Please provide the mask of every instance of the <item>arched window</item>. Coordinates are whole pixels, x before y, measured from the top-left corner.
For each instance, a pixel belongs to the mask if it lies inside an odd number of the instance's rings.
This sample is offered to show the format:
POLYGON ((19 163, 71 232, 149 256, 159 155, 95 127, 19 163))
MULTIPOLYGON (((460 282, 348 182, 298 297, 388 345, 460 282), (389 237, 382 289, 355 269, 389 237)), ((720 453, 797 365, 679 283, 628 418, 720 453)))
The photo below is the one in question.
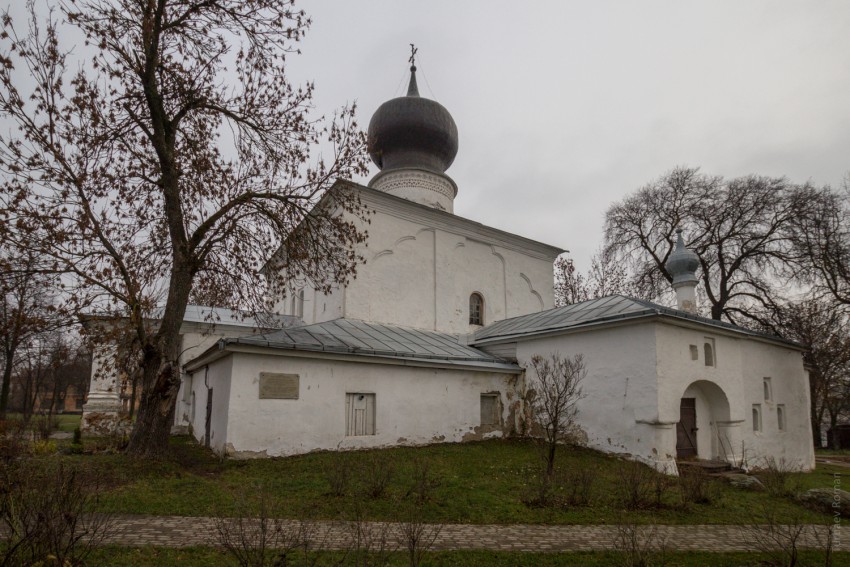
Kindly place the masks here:
POLYGON ((761 404, 754 404, 752 407, 752 424, 754 432, 758 432, 762 431, 761 404))
POLYGON ((484 301, 482 296, 476 292, 470 295, 469 304, 469 324, 474 325, 483 325, 483 319, 484 301))
POLYGON ((294 314, 299 317, 303 317, 304 305, 304 300, 305 292, 303 288, 298 291, 297 302, 297 313, 294 314))
POLYGON ((705 366, 715 366, 714 357, 713 339, 711 342, 707 341, 704 344, 704 362, 705 366))

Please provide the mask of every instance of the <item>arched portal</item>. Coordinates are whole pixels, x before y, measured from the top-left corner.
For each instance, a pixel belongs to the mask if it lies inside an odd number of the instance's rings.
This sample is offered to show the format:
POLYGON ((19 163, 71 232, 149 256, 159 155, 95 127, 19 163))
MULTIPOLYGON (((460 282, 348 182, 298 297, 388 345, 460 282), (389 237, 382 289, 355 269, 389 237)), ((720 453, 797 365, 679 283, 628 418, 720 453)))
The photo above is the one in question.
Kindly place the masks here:
POLYGON ((706 380, 699 380, 690 384, 683 393, 680 400, 680 414, 677 426, 677 459, 726 459, 727 450, 723 436, 730 421, 730 408, 727 396, 717 384, 706 380))

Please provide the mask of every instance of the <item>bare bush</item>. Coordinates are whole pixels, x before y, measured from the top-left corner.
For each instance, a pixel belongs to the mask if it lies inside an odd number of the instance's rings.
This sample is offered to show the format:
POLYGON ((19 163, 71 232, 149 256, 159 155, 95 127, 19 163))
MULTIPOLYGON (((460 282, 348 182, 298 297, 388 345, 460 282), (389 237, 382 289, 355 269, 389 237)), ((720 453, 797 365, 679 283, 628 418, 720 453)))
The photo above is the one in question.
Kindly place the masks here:
POLYGON ((800 475, 801 467, 797 464, 782 457, 777 459, 775 456, 767 456, 759 459, 759 465, 756 471, 756 475, 762 483, 767 491, 772 496, 789 496, 800 492, 802 479, 800 475))
POLYGON ((712 503, 717 497, 717 489, 716 485, 708 474, 701 467, 680 467, 678 481, 678 486, 683 503, 708 504, 712 503))
POLYGON ((55 416, 48 414, 44 414, 42 415, 38 415, 33 418, 31 424, 33 430, 39 439, 44 440, 48 439, 54 430, 58 428, 58 420, 55 416))
POLYGON ((413 495, 417 504, 421 505, 431 500, 434 492, 441 484, 440 480, 431 470, 430 461, 416 456, 413 460, 412 483, 405 496, 408 497, 413 495))
POLYGON ((635 461, 623 461, 619 469, 619 477, 618 492, 621 500, 627 509, 634 510, 652 507, 654 502, 653 497, 658 498, 657 493, 658 473, 642 463, 635 461))
POLYGON ((396 549, 391 537, 390 524, 365 521, 365 518, 361 502, 355 500, 353 508, 353 519, 348 522, 348 546, 344 559, 344 564, 356 567, 384 567, 389 565, 391 555, 396 549))
POLYGON ((666 539, 660 536, 656 525, 641 527, 634 524, 622 524, 617 526, 617 534, 613 543, 614 548, 620 553, 620 564, 624 567, 639 567, 662 566, 666 564, 666 539))
POLYGON ((760 515, 754 515, 751 523, 741 527, 749 545, 763 554, 764 563, 773 566, 792 567, 798 565, 800 550, 803 542, 806 526, 797 516, 785 522, 779 520, 774 509, 764 508, 760 515))
POLYGON ((350 456, 345 453, 340 452, 336 454, 337 460, 334 466, 326 467, 324 471, 324 475, 329 487, 329 495, 337 497, 345 496, 349 489, 351 478, 351 472, 350 470, 351 460, 350 456))
POLYGON ((360 476, 365 494, 369 498, 375 499, 383 497, 394 475, 395 469, 393 462, 385 453, 379 452, 370 452, 365 456, 365 460, 360 468, 360 476))
POLYGON ((237 506, 236 514, 232 516, 219 515, 214 518, 217 540, 217 544, 235 559, 241 567, 287 566, 296 564, 299 557, 304 565, 310 565, 310 552, 317 533, 316 524, 303 518, 299 520, 284 520, 269 517, 266 500, 261 497, 254 511, 243 496, 237 506))
POLYGON ((554 474, 547 474, 545 464, 538 466, 531 466, 525 467, 523 471, 525 476, 524 484, 527 488, 521 498, 523 503, 532 508, 537 508, 552 507, 555 502, 556 479, 554 474))
POLYGON ((575 506, 586 506, 591 503, 593 487, 597 478, 598 472, 588 466, 579 466, 569 470, 566 479, 566 486, 568 490, 568 503, 575 506))
POLYGON ((442 525, 425 523, 423 519, 423 511, 420 505, 409 506, 405 521, 400 524, 398 540, 399 545, 406 550, 410 567, 419 567, 425 554, 431 549, 442 530, 442 525))
POLYGON ((97 500, 98 475, 70 466, 35 460, 18 462, 3 468, 0 477, 0 521, 8 537, 7 544, 0 553, 3 565, 81 565, 95 546, 102 543, 112 529, 111 515, 91 511, 97 500))
POLYGON ((532 357, 530 365, 526 369, 533 369, 536 379, 532 388, 533 394, 529 396, 533 425, 542 430, 545 441, 545 457, 547 464, 547 474, 551 476, 554 472, 554 462, 558 443, 565 440, 573 428, 578 411, 577 403, 584 397, 581 384, 587 373, 584 357, 580 354, 565 358, 556 352, 546 357, 536 354, 532 357))

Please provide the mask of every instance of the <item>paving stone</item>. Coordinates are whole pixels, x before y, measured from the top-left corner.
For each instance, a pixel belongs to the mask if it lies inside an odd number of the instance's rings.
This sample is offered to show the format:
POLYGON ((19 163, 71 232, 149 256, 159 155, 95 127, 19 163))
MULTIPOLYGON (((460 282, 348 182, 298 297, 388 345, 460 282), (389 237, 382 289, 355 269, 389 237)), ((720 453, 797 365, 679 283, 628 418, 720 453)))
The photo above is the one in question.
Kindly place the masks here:
MULTIPOLYGON (((573 525, 551 526, 529 525, 470 525, 451 524, 443 526, 432 547, 438 550, 469 549, 489 549, 501 551, 588 551, 614 548, 618 535, 618 527, 609 525, 573 525)), ((212 518, 161 516, 122 516, 114 516, 115 526, 107 542, 133 546, 151 545, 165 547, 180 547, 215 544, 215 524, 212 518)), ((742 551, 753 550, 755 537, 752 530, 742 526, 704 525, 678 526, 638 526, 642 539, 651 536, 670 550, 742 551)), ((350 525, 343 522, 317 522, 314 546, 329 549, 343 549, 347 547, 351 531, 350 525)), ((401 532, 399 524, 367 523, 366 527, 375 535, 380 535, 385 529, 390 543, 395 545, 401 532)), ((806 526, 803 538, 804 546, 818 546, 817 532, 823 538, 827 526, 806 526)), ((850 538, 840 538, 840 531, 835 549, 850 551, 850 538)), ((297 528, 298 522, 284 521, 285 525, 297 528)))

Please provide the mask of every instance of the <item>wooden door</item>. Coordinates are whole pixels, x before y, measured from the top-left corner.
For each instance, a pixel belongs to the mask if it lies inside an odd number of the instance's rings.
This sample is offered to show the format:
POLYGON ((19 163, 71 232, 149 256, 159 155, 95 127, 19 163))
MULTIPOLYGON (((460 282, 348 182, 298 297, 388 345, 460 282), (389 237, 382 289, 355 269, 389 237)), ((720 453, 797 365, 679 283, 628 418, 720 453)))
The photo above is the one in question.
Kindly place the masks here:
POLYGON ((693 458, 697 456, 697 448, 696 431, 697 433, 695 398, 682 398, 680 404, 680 420, 677 424, 677 458, 682 459, 693 458))

